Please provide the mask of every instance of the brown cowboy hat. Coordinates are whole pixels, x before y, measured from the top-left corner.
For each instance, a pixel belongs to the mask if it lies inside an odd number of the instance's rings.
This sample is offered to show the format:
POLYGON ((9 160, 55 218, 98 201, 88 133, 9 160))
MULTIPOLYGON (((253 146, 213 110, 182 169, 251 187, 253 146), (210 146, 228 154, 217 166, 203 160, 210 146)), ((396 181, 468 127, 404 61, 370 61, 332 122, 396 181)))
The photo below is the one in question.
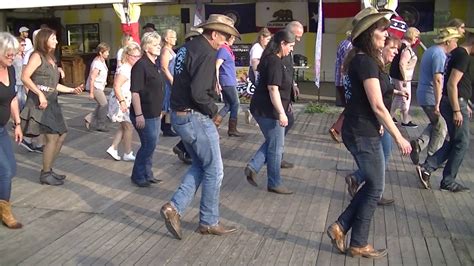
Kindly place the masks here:
POLYGON ((462 38, 463 37, 462 34, 460 34, 456 27, 448 27, 440 29, 438 36, 436 37, 438 38, 433 39, 434 43, 438 44, 443 43, 449 40, 457 38, 458 39, 462 38))
POLYGON ((387 16, 387 15, 391 15, 394 13, 391 11, 379 11, 373 7, 367 7, 359 12, 354 18, 353 22, 355 22, 353 26, 352 32, 351 34, 352 40, 355 40, 361 34, 371 26, 377 22, 379 20, 387 16))
POLYGON ((234 20, 227 16, 220 14, 211 14, 206 22, 202 23, 196 27, 207 29, 208 29, 217 31, 229 34, 238 37, 240 37, 240 33, 238 31, 234 26, 234 20))

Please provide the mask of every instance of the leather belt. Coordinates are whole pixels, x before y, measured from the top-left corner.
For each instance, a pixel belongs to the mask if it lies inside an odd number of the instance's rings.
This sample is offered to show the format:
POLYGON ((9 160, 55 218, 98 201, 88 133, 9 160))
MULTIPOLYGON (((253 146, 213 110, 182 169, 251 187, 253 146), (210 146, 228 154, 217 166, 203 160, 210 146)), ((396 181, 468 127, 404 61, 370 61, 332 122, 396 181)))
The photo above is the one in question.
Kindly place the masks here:
POLYGON ((190 113, 192 113, 190 114, 194 113, 194 110, 190 108, 186 109, 185 109, 178 111, 176 111, 176 114, 179 115, 186 115, 190 113))

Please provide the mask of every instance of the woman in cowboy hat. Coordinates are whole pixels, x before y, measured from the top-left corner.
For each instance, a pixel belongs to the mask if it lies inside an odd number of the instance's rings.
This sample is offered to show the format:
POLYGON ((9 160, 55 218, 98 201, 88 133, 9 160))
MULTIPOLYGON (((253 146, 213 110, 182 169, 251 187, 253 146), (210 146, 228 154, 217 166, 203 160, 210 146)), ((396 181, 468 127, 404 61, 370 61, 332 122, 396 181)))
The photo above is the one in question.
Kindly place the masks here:
POLYGON ((332 225, 328 228, 327 233, 336 249, 342 253, 346 253, 346 234, 352 229, 350 245, 347 251, 352 256, 361 256, 371 258, 380 258, 387 254, 387 249, 375 250, 368 242, 370 224, 378 201, 382 195, 384 187, 385 171, 384 158, 381 141, 381 133, 382 127, 392 135, 402 154, 409 154, 411 147, 409 143, 400 133, 391 118, 390 114, 384 105, 382 92, 388 92, 386 79, 380 79, 384 66, 381 59, 381 51, 384 47, 389 21, 384 17, 391 12, 379 12, 373 8, 369 13, 357 22, 352 31, 352 42, 354 47, 348 55, 344 64, 344 68, 347 73, 345 80, 347 107, 342 132, 343 141, 346 147, 352 154, 359 168, 365 177, 365 183, 355 195, 349 205, 332 225))

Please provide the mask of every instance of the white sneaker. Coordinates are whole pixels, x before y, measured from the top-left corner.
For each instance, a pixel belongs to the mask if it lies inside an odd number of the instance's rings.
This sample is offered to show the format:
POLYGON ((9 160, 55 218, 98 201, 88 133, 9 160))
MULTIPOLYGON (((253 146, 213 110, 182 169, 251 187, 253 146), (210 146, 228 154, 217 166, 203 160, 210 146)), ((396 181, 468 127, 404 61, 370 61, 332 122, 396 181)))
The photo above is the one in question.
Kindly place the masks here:
POLYGON ((245 121, 247 124, 251 124, 252 118, 253 117, 250 111, 251 110, 246 110, 245 113, 245 121))
POLYGON ((121 159, 121 158, 118 154, 118 150, 114 149, 111 145, 107 150, 106 152, 114 159, 117 161, 120 161, 121 159))
POLYGON ((132 150, 129 154, 125 153, 124 152, 123 159, 125 161, 135 161, 135 157, 133 153, 133 152, 132 150))

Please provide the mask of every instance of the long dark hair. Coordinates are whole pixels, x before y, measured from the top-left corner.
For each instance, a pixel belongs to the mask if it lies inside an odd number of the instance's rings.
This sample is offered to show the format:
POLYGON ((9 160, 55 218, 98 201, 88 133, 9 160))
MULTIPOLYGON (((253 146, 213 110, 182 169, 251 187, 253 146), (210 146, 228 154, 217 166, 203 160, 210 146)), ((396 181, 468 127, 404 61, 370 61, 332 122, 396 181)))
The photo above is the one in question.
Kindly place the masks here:
POLYGON ((362 52, 366 54, 374 60, 377 64, 380 70, 384 71, 384 65, 380 57, 381 51, 375 47, 372 38, 374 33, 377 28, 384 28, 389 27, 390 23, 387 19, 383 18, 372 25, 366 30, 359 35, 355 40, 352 40, 353 47, 346 57, 344 61, 343 68, 346 74, 349 72, 350 63, 357 53, 362 52))
MULTIPOLYGON (((294 34, 289 31, 285 30, 282 30, 273 35, 271 39, 263 52, 260 60, 262 60, 266 57, 272 54, 276 54, 280 52, 281 50, 281 42, 287 43, 291 43, 295 42, 296 38, 294 34)), ((261 64, 259 64, 258 68, 257 66, 258 71, 259 71, 261 64)))
POLYGON ((54 34, 55 36, 56 32, 55 31, 49 28, 44 28, 39 31, 36 36, 34 41, 34 45, 35 51, 46 57, 51 57, 55 62, 55 58, 54 54, 55 50, 54 49, 50 51, 48 45, 48 41, 50 37, 54 34))

